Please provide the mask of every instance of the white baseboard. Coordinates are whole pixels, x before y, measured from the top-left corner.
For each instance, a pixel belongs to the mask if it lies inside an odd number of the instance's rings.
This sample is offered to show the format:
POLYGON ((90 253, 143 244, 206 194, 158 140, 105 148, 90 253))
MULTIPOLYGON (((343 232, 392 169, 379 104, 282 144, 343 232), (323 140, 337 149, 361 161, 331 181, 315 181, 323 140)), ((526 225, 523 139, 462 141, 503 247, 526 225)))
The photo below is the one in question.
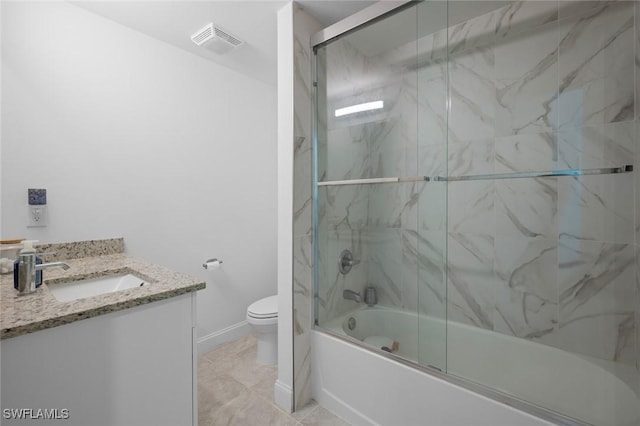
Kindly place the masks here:
POLYGON ((291 387, 277 380, 274 385, 274 400, 277 405, 284 410, 289 413, 293 412, 293 392, 291 387))
POLYGON ((221 345, 227 342, 235 340, 250 334, 252 330, 250 325, 245 321, 243 321, 202 337, 198 338, 197 343, 198 356, 201 356, 221 345))

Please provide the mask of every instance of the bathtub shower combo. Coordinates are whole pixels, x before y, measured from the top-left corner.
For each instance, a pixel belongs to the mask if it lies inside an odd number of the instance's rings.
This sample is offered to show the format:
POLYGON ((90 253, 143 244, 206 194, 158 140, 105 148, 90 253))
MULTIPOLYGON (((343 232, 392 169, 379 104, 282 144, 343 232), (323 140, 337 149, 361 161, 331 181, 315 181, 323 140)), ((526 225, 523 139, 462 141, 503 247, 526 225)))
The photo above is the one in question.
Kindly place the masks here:
POLYGON ((640 60, 639 3, 630 1, 534 1, 512 2, 478 1, 410 1, 340 33, 335 26, 315 37, 314 190, 315 325, 320 335, 332 335, 349 347, 375 354, 389 365, 400 363, 508 404, 557 424, 640 425, 639 323, 640 295, 636 249, 640 235, 639 182, 637 174, 640 60))

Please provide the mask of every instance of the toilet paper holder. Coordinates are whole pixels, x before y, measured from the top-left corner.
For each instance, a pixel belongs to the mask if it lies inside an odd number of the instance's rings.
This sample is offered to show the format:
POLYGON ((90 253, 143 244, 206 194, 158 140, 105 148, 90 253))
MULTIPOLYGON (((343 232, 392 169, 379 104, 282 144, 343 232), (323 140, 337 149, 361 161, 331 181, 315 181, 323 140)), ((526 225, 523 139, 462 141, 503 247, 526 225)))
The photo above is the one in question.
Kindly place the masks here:
POLYGON ((213 258, 205 261, 202 266, 203 266, 204 269, 208 269, 209 268, 209 264, 215 262, 219 262, 217 263, 221 264, 224 262, 221 260, 216 259, 218 258, 213 258))

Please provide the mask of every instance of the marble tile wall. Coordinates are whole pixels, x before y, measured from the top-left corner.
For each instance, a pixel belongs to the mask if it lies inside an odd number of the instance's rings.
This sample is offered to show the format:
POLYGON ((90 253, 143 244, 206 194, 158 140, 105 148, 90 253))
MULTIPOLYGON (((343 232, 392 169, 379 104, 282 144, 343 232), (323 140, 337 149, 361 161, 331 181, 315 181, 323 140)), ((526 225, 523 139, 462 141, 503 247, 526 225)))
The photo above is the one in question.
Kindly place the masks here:
POLYGON ((294 410, 298 410, 309 402, 311 397, 310 368, 311 357, 310 342, 310 332, 313 322, 313 232, 312 171, 312 110, 313 88, 312 59, 313 55, 310 44, 310 36, 321 29, 321 25, 294 2, 293 30, 294 34, 294 106, 294 131, 295 139, 292 147, 294 155, 293 186, 293 331, 294 406, 294 410))
MULTIPOLYGON (((448 315, 450 319, 539 342, 598 359, 631 364, 638 363, 638 290, 635 254, 637 220, 634 211, 635 174, 449 183, 448 205, 448 315)), ((637 147, 634 64, 638 30, 634 26, 635 2, 518 2, 449 28, 449 70, 451 102, 448 166, 450 175, 562 169, 611 167, 634 163, 637 147), (470 41, 457 34, 474 34, 470 41)))
MULTIPOLYGON (((340 187, 324 188, 319 192, 321 239, 319 265, 320 280, 331 284, 320 288, 320 321, 355 307, 341 298, 344 287, 359 291, 367 284, 378 286, 380 304, 400 307, 535 341, 608 362, 630 365, 640 370, 640 276, 638 269, 640 230, 640 181, 638 169, 640 77, 640 5, 631 1, 528 1, 510 3, 489 13, 432 33, 417 27, 420 39, 379 56, 367 56, 346 38, 330 45, 322 60, 338 93, 327 93, 326 112, 340 106, 338 101, 354 103, 380 96, 392 100, 383 112, 340 121, 328 114, 322 119, 319 156, 321 180, 420 175, 462 175, 560 169, 613 167, 633 163, 637 171, 632 174, 488 181, 340 187), (349 244, 362 262, 346 277, 337 272, 336 255, 349 244), (406 54, 418 54, 411 65, 406 54)), ((418 16, 426 11, 428 4, 418 6, 418 16)), ((457 2, 449 2, 450 13, 457 2)))

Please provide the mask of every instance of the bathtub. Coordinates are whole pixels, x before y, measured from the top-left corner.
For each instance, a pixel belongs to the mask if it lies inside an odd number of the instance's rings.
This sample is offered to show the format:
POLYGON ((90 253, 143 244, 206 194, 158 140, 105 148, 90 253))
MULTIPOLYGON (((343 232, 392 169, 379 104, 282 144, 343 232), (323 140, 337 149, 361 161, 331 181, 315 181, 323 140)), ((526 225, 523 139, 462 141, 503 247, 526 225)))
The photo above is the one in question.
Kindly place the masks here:
MULTIPOLYGON (((640 425, 640 402, 635 392, 622 380, 595 362, 549 346, 469 326, 396 309, 380 307, 364 307, 329 322, 313 333, 314 375, 313 396, 322 404, 334 410, 355 424, 422 424, 426 418, 437 425, 482 424, 537 425, 549 423, 512 407, 524 408, 517 400, 498 398, 502 403, 484 397, 467 389, 483 389, 466 381, 477 383, 547 409, 596 425, 640 425), (363 342, 369 336, 383 336, 398 343, 398 350, 392 356, 363 342), (448 372, 447 376, 426 373, 407 365, 401 358, 413 360, 448 372), (389 389, 393 395, 386 395, 382 389, 389 389), (474 415, 464 419, 466 411, 474 415), (422 337, 416 342, 419 330, 422 337), (455 386, 461 383, 465 389, 455 386)), ((532 407, 526 407, 528 411, 555 422, 563 422, 563 418, 532 407)), ((491 390, 482 393, 496 397, 491 390)))

